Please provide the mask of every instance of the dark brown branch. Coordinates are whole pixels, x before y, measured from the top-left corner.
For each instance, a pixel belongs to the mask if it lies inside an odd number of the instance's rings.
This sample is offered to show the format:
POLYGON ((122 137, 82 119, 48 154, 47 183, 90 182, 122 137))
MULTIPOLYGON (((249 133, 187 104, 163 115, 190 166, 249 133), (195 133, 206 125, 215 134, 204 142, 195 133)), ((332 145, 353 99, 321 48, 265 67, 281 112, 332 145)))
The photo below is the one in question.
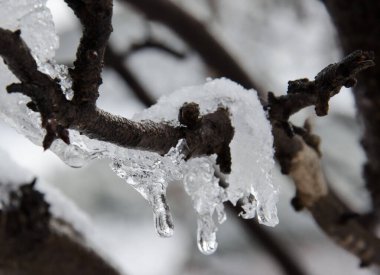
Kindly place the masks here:
MULTIPOLYGON (((229 155, 225 150, 229 150, 228 145, 233 137, 234 131, 230 121, 228 111, 223 108, 199 118, 200 123, 195 127, 188 125, 174 127, 164 123, 155 123, 150 121, 134 122, 124 118, 115 116, 98 109, 91 103, 78 105, 74 102, 66 100, 59 86, 49 77, 38 71, 35 63, 27 47, 20 37, 19 32, 14 33, 0 28, 0 53, 7 63, 10 70, 21 80, 23 84, 13 84, 7 87, 8 92, 18 92, 30 97, 33 102, 32 107, 41 113, 42 125, 47 131, 44 142, 45 150, 57 138, 61 138, 64 142, 69 142, 66 129, 75 129, 92 138, 113 143, 125 147, 151 151, 164 154, 172 147, 176 145, 179 139, 185 138, 188 146, 188 157, 203 155, 217 154, 220 163, 228 164, 229 160, 223 158, 229 155)), ((221 165, 222 172, 228 172, 229 167, 221 165)))
POLYGON ((161 0, 121 0, 124 2, 130 4, 139 10, 150 19, 161 23, 167 26, 195 50, 196 50, 205 62, 207 64, 222 76, 229 78, 237 82, 248 89, 253 88, 257 90, 261 90, 258 84, 253 81, 249 75, 235 60, 233 56, 217 41, 204 25, 171 1, 161 0))
POLYGON ((314 105, 317 116, 323 116, 327 114, 328 110, 328 103, 331 97, 337 94, 342 87, 353 87, 356 83, 356 76, 359 72, 375 65, 373 53, 358 50, 352 53, 339 62, 328 66, 319 73, 313 81, 306 79, 301 79, 293 81, 289 81, 287 95, 276 97, 271 93, 268 95, 269 113, 272 120, 287 121, 291 115, 296 113, 306 107, 314 105))
POLYGON ((43 194, 34 188, 34 182, 22 185, 16 190, 11 191, 9 195, 9 202, 3 202, 0 212, 0 274, 30 274, 49 275, 53 274, 60 275, 72 274, 97 275, 103 274, 116 275, 120 273, 97 254, 89 248, 79 233, 74 230, 71 225, 65 221, 53 217, 50 212, 49 205, 45 200, 43 194))
POLYGON ((77 52, 77 57, 74 63, 74 69, 70 70, 70 74, 73 80, 73 89, 75 93, 73 101, 78 103, 87 102, 94 104, 99 95, 98 90, 100 84, 102 83, 101 74, 105 49, 112 29, 111 21, 112 17, 112 0, 64 0, 74 12, 81 22, 83 27, 83 34, 77 52))
POLYGON ((150 94, 146 92, 144 88, 125 64, 123 56, 117 54, 109 45, 106 50, 105 57, 105 61, 106 65, 114 69, 124 81, 132 90, 136 96, 145 106, 149 107, 155 103, 155 101, 150 94))
MULTIPOLYGON (((364 167, 364 177, 373 202, 373 215, 379 222, 380 218, 380 186, 379 182, 380 176, 380 100, 380 66, 377 66, 361 76, 360 76, 358 85, 354 90, 354 95, 358 113, 364 126, 364 131, 362 139, 362 144, 367 157, 367 162, 364 167)), ((376 57, 380 56, 380 1, 366 0, 360 1, 350 0, 346 1, 342 0, 326 0, 324 2, 336 26, 343 50, 346 53, 358 48, 374 50, 376 57)))
POLYGON ((186 57, 186 53, 178 51, 166 45, 161 42, 157 41, 152 38, 149 38, 144 41, 139 43, 135 43, 130 46, 130 47, 123 56, 125 57, 129 57, 133 54, 146 49, 155 49, 174 57, 178 59, 183 59, 186 57))
POLYGON ((314 82, 303 80, 290 83, 288 94, 277 99, 272 95, 269 99, 268 107, 273 128, 276 156, 280 163, 283 173, 288 174, 294 181, 296 188, 296 196, 292 202, 296 210, 307 208, 311 213, 318 224, 335 242, 361 259, 363 265, 368 265, 372 263, 380 264, 380 240, 362 226, 358 220, 353 218, 352 211, 330 191, 320 163, 319 140, 310 131, 310 126, 305 129, 291 126, 288 122, 289 116, 303 107, 316 105, 317 109, 322 109, 324 115, 329 98, 336 94, 347 80, 351 83, 351 79, 355 79, 358 72, 374 64, 372 55, 357 51, 341 61, 324 69, 316 77, 314 82), (305 100, 298 96, 302 94, 305 96, 305 100), (322 108, 318 108, 318 104, 322 104, 322 108), (296 105, 292 106, 293 99, 296 105), (285 104, 280 104, 281 100, 285 104), (321 94, 324 98, 320 99, 321 94))

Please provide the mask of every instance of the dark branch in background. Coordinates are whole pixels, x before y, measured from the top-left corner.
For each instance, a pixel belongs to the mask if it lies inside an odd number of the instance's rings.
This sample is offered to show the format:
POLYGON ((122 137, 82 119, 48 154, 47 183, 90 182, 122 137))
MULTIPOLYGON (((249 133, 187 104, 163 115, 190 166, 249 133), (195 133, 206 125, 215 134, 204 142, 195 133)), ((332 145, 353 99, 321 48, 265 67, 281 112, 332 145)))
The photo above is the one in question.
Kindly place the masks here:
POLYGON ((103 64, 103 58, 105 50, 112 28, 111 22, 112 16, 112 0, 93 1, 87 0, 64 0, 74 12, 81 22, 83 27, 83 34, 77 52, 77 57, 74 63, 75 68, 70 70, 70 74, 73 80, 73 89, 75 93, 73 101, 77 103, 90 103, 95 104, 96 100, 99 96, 98 89, 102 82, 101 75, 103 64))
POLYGON ((115 70, 124 81, 132 90, 137 97, 144 105, 149 107, 155 103, 154 99, 145 89, 142 84, 138 81, 136 77, 129 69, 125 64, 123 55, 117 54, 109 45, 106 50, 105 57, 105 64, 115 70))
POLYGON ((148 49, 155 49, 174 57, 178 59, 182 59, 186 58, 186 53, 184 52, 177 51, 176 49, 172 48, 165 44, 161 42, 157 41, 152 38, 149 37, 149 38, 142 42, 138 43, 133 43, 125 54, 123 54, 123 57, 128 57, 137 52, 148 49))
POLYGON ((122 1, 131 5, 139 10, 151 20, 156 21, 165 25, 168 27, 180 37, 200 55, 207 65, 214 69, 221 76, 227 77, 248 89, 253 88, 257 90, 262 90, 258 84, 254 82, 241 66, 235 61, 234 57, 229 54, 207 29, 204 25, 174 3, 172 1, 160 0, 122 0, 122 1))
MULTIPOLYGON (((364 166, 364 177, 373 202, 373 211, 368 217, 375 217, 375 219, 366 220, 373 225, 380 221, 380 67, 378 66, 360 76, 358 86, 353 90, 359 117, 364 126, 364 131, 362 139, 362 145, 367 157, 367 162, 364 166)), ((376 56, 380 57, 380 1, 366 0, 359 1, 351 0, 326 0, 324 2, 337 29, 340 40, 343 50, 346 54, 358 48, 365 49, 370 49, 374 51, 376 56)))
POLYGON ((272 256, 279 264, 279 265, 283 270, 285 274, 292 275, 303 275, 308 274, 299 265, 297 261, 289 252, 284 246, 278 238, 271 234, 266 230, 255 220, 247 220, 237 217, 243 210, 238 207, 235 207, 231 204, 226 205, 230 211, 236 214, 236 218, 243 228, 247 233, 249 237, 252 241, 259 242, 272 256))
POLYGON ((115 275, 120 274, 116 270, 90 249, 82 238, 79 233, 74 230, 71 225, 64 221, 56 219, 51 215, 48 203, 44 200, 44 195, 34 188, 35 180, 30 183, 20 185, 18 189, 9 192, 9 202, 2 202, 2 207, 0 211, 0 274, 27 274, 50 275, 54 274, 59 275, 75 274, 92 275, 115 275), (65 228, 61 231, 57 230, 57 224, 59 228, 65 228))
POLYGON ((351 86, 356 83, 356 75, 361 71, 374 65, 372 52, 356 51, 345 58, 340 62, 330 65, 319 73, 313 81, 303 79, 289 82, 288 94, 276 98, 272 93, 268 98, 268 109, 275 139, 276 156, 280 163, 283 173, 290 175, 296 186, 296 196, 293 200, 293 205, 297 211, 305 207, 309 210, 318 224, 335 242, 361 259, 363 266, 373 263, 380 265, 380 240, 353 218, 352 211, 329 190, 327 181, 321 167, 320 160, 319 139, 311 133, 309 126, 304 130, 298 127, 292 127, 288 121, 290 115, 307 106, 315 105, 317 115, 327 115, 329 97, 333 97, 344 86, 351 86))

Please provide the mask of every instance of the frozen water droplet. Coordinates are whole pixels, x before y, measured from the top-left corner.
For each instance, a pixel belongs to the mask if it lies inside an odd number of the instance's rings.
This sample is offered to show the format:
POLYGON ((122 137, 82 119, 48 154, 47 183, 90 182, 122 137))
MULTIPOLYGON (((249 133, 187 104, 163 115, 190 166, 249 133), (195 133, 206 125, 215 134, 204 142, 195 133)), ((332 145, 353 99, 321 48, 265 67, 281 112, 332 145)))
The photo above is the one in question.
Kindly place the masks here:
POLYGON ((203 215, 198 218, 198 222, 197 237, 198 248, 203 254, 208 255, 209 255, 215 252, 218 246, 218 244, 216 240, 216 228, 211 215, 203 215))
POLYGON ((65 98, 69 101, 71 101, 73 99, 74 95, 74 92, 71 88, 65 91, 67 92, 63 93, 65 94, 65 98))
POLYGON ((152 205, 155 223, 157 233, 162 237, 170 237, 173 235, 174 231, 174 226, 172 218, 169 207, 166 201, 166 195, 159 191, 158 192, 156 191, 157 192, 152 192, 152 196, 150 200, 150 204, 152 205))

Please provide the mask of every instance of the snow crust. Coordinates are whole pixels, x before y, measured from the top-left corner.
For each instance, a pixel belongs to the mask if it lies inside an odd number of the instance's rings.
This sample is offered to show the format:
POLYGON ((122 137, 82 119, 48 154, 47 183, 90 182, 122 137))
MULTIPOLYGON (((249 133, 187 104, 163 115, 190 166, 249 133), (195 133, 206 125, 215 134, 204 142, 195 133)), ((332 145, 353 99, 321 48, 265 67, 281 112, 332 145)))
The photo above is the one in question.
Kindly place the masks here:
MULTIPOLYGON (((38 70, 49 75, 53 78, 57 79, 67 100, 72 100, 74 93, 71 88, 72 82, 68 72, 67 66, 58 64, 54 61, 55 52, 59 45, 59 39, 56 33, 52 16, 50 11, 46 6, 46 0, 21 0, 17 1, 7 0, 0 0, 1 9, 0 10, 0 27, 5 29, 14 30, 21 30, 21 36, 30 49, 32 54, 35 59, 38 66, 38 70)), ((0 68, 0 73, 7 69, 3 64, 0 68)))
MULTIPOLYGON (((272 227, 278 223, 276 204, 278 199, 278 188, 272 184, 271 173, 274 165, 273 156, 273 140, 270 124, 254 90, 246 90, 238 84, 226 79, 209 80, 205 85, 183 88, 160 100, 156 105, 136 115, 135 120, 149 120, 179 125, 177 118, 180 107, 186 102, 199 103, 201 114, 212 112, 221 106, 229 109, 235 134, 231 142, 232 170, 231 175, 221 175, 230 186, 224 188, 219 185, 219 179, 215 175, 220 173, 215 163, 215 156, 201 157, 184 161, 182 152, 186 146, 186 140, 182 140, 163 157, 155 153, 122 148, 109 143, 90 139, 74 131, 70 131, 71 144, 67 145, 60 141, 55 141, 50 149, 58 155, 64 162, 73 167, 81 167, 93 159, 102 158, 110 159, 112 170, 140 193, 148 202, 152 208, 157 232, 161 237, 170 237, 174 231, 174 225, 166 197, 166 190, 169 184, 182 182, 186 191, 192 199, 198 218, 197 240, 200 251, 205 254, 212 254, 217 248, 216 234, 218 225, 226 220, 223 203, 229 201, 235 205, 239 202, 244 210, 240 215, 244 218, 253 218, 257 215, 259 222, 272 227)), ((53 58, 58 43, 50 13, 45 6, 45 1, 39 0, 14 2, 6 0, 0 0, 3 7, 9 12, 0 15, 0 27, 22 30, 22 35, 31 49, 41 71, 58 78, 68 100, 72 99, 71 84, 66 68, 56 64, 53 58), (18 13, 16 18, 12 13, 12 19, 6 16, 13 10, 18 13), (39 32, 40 27, 45 29, 39 32)), ((0 118, 38 145, 42 144, 44 132, 40 125, 40 116, 24 106, 30 100, 23 95, 15 94, 7 95, 4 90, 0 95, 0 118)), ((3 88, 17 80, 2 63, 0 69, 0 84, 3 88)))

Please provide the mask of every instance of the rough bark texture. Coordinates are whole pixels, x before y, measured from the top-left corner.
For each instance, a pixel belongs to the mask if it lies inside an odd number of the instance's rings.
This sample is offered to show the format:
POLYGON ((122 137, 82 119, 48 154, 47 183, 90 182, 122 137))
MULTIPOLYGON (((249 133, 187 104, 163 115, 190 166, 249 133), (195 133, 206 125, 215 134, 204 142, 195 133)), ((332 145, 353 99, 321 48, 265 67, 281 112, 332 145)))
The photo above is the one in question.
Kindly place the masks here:
POLYGON ((77 52, 77 57, 74 63, 75 68, 70 70, 70 74, 73 80, 73 89, 75 93, 73 101, 77 103, 90 103, 94 104, 99 95, 98 88, 102 82, 101 75, 103 64, 103 59, 107 43, 112 30, 112 25, 111 25, 113 1, 111 0, 94 1, 88 0, 64 0, 74 12, 81 22, 83 27, 83 34, 77 52))
POLYGON ((50 213, 49 204, 44 200, 44 195, 35 189, 34 182, 22 185, 16 190, 11 191, 9 195, 9 202, 3 204, 0 213, 0 274, 9 275, 50 275, 54 274, 59 275, 75 274, 88 275, 116 275, 120 274, 118 271, 89 248, 81 237, 71 226, 64 221, 55 219, 50 213))
MULTIPOLYGON (((364 131, 362 140, 362 144, 368 160, 364 167, 364 177, 369 191, 373 200, 373 207, 376 218, 380 221, 380 126, 380 66, 376 66, 368 71, 367 73, 360 76, 358 85, 354 90, 354 95, 359 116, 364 126, 364 131)), ((378 59, 380 55, 380 2, 375 0, 366 0, 360 1, 350 0, 346 1, 342 0, 326 0, 325 4, 337 29, 339 38, 344 52, 347 53, 356 49, 368 49, 373 51, 378 59)))

